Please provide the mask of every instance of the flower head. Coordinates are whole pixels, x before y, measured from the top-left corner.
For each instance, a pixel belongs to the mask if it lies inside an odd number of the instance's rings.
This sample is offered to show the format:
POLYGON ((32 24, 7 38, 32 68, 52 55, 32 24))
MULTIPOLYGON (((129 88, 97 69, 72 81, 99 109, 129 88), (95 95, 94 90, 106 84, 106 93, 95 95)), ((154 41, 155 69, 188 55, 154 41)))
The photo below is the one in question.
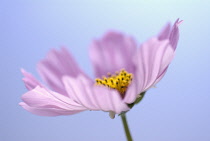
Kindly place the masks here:
POLYGON ((133 38, 117 32, 109 32, 101 39, 93 41, 89 51, 91 62, 92 62, 96 79, 94 81, 84 73, 79 67, 69 52, 65 48, 61 48, 61 50, 52 50, 48 53, 47 57, 38 63, 38 71, 43 79, 50 87, 50 89, 36 79, 29 73, 22 69, 22 72, 24 76, 23 80, 28 90, 22 97, 23 102, 19 103, 23 108, 35 114, 43 116, 48 116, 69 115, 78 113, 87 110, 100 110, 110 112, 110 115, 113 119, 114 115, 131 110, 129 104, 133 104, 142 94, 161 80, 174 56, 175 49, 176 49, 179 36, 179 31, 178 26, 182 21, 177 20, 172 27, 168 24, 157 37, 153 37, 144 43, 138 48, 133 38))

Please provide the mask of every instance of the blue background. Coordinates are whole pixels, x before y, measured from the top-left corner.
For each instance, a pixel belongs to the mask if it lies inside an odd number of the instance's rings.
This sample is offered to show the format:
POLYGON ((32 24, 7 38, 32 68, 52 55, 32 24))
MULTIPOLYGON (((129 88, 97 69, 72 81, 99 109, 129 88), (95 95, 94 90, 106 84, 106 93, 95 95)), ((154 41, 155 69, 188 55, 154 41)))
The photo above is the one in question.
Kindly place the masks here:
POLYGON ((44 58, 47 52, 52 48, 58 48, 64 45, 70 50, 81 67, 93 78, 92 69, 88 55, 88 48, 92 39, 101 37, 107 30, 112 29, 118 30, 133 36, 139 44, 143 42, 152 36, 157 34, 164 25, 169 21, 173 22, 178 18, 185 20, 180 26, 180 39, 175 58, 163 80, 158 84, 156 88, 149 90, 142 102, 131 110, 128 114, 129 123, 134 140, 147 141, 210 141, 210 135, 210 52, 210 1, 188 0, 164 0, 160 1, 144 0, 140 1, 88 0, 69 1, 59 0, 7 0, 0 0, 0 94, 0 141, 85 141, 89 140, 96 141, 119 141, 126 140, 122 126, 120 117, 116 117, 114 120, 110 119, 107 113, 101 112, 85 112, 71 116, 47 117, 42 117, 34 115, 22 109, 18 104, 21 100, 20 97, 27 91, 22 81, 22 75, 19 68, 24 68, 38 77, 35 66, 40 59, 44 58))

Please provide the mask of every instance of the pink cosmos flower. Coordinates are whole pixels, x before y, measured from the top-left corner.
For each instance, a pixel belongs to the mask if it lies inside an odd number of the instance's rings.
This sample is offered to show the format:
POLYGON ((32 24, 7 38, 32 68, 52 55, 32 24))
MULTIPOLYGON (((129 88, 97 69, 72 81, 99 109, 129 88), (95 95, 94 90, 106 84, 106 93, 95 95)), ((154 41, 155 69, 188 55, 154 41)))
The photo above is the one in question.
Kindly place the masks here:
POLYGON ((87 76, 79 67, 69 52, 64 47, 59 50, 52 50, 48 53, 47 57, 38 63, 38 71, 42 78, 48 85, 52 89, 50 89, 36 79, 29 73, 22 69, 22 72, 24 76, 23 80, 28 91, 22 97, 23 102, 19 102, 21 106, 28 111, 34 114, 45 116, 72 115, 87 110, 101 110, 110 113, 111 118, 113 118, 115 114, 119 114, 130 110, 131 106, 128 104, 134 104, 136 100, 144 94, 148 89, 152 87, 161 80, 174 56, 175 51, 179 37, 179 32, 178 25, 182 22, 178 19, 171 28, 171 24, 168 24, 157 37, 154 37, 145 42, 138 48, 133 38, 118 32, 109 32, 101 39, 93 41, 89 51, 91 61, 93 65, 96 81, 87 76))

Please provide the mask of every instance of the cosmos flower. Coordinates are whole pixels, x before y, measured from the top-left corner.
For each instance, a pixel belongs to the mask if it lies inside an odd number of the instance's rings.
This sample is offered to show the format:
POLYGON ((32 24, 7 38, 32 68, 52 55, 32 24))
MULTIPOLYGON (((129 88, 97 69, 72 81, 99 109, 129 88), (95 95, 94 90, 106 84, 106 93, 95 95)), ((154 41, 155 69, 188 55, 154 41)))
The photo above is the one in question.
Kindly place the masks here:
POLYGON ((100 39, 93 41, 90 47, 89 54, 93 66, 96 79, 93 80, 82 71, 77 64, 70 53, 64 47, 59 50, 52 50, 48 53, 47 57, 38 63, 38 71, 44 81, 50 88, 49 88, 39 81, 31 74, 22 69, 22 72, 24 76, 23 80, 28 91, 22 97, 23 102, 19 102, 21 106, 28 111, 34 114, 45 116, 72 115, 87 110, 99 110, 109 112, 112 119, 114 115, 129 111, 137 99, 143 96, 143 94, 161 80, 165 73, 174 56, 175 49, 176 49, 179 36, 179 32, 178 25, 182 22, 178 19, 171 28, 171 24, 168 24, 164 27, 161 33, 157 36, 149 39, 138 47, 137 46, 133 38, 118 32, 108 32, 100 39))

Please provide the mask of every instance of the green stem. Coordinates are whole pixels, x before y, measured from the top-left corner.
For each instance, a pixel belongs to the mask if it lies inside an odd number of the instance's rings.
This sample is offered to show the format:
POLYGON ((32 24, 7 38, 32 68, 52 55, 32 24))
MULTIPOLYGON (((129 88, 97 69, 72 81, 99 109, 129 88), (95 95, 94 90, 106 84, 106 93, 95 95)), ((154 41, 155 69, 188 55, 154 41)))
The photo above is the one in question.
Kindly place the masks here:
POLYGON ((124 129, 127 139, 127 141, 133 141, 131 136, 127 122, 126 116, 125 113, 121 115, 122 122, 124 127, 124 129))

